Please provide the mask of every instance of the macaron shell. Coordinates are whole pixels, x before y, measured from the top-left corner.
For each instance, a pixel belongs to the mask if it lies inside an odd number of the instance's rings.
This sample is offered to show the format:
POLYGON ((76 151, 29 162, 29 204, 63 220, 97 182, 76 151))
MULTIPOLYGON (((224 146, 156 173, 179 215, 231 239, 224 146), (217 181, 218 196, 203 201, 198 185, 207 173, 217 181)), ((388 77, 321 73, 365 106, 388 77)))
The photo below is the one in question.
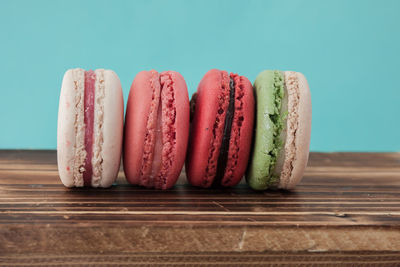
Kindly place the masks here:
MULTIPOLYGON (((280 134, 280 139, 284 141, 283 148, 279 153, 277 159, 275 167, 275 170, 273 171, 275 176, 280 176, 285 162, 285 155, 286 153, 285 148, 288 129, 288 119, 289 113, 288 115, 283 117, 282 121, 284 126, 280 134)), ((289 98, 287 90, 285 85, 284 96, 282 99, 281 106, 281 113, 284 112, 288 112, 288 106, 289 98)))
POLYGON ((223 180, 222 181, 222 185, 227 186, 233 186, 239 183, 243 176, 246 170, 250 154, 252 139, 254 120, 254 113, 255 103, 252 85, 250 81, 245 76, 234 75, 235 89, 235 110, 229 146, 228 159, 223 180))
POLYGON ((58 167, 60 178, 64 185, 68 187, 84 185, 82 173, 80 172, 79 167, 84 164, 86 155, 85 146, 84 109, 84 95, 85 71, 82 69, 72 69, 67 71, 64 77, 61 89, 59 109, 58 119, 57 140, 57 151, 58 167))
MULTIPOLYGON (((176 182, 180 174, 185 160, 188 142, 189 134, 189 121, 190 117, 188 92, 186 83, 183 77, 179 72, 171 71, 161 72, 160 76, 167 74, 172 78, 173 84, 173 90, 174 94, 176 115, 175 120, 175 145, 172 163, 168 170, 166 178, 166 183, 163 189, 167 189, 173 186, 176 182)), ((163 158, 163 162, 168 159, 163 158)))
MULTIPOLYGON (((276 148, 274 142, 274 133, 276 130, 276 123, 271 119, 271 115, 277 115, 275 96, 277 88, 276 79, 280 76, 280 72, 265 70, 258 75, 254 83, 254 90, 257 104, 255 123, 253 149, 246 176, 246 180, 250 187, 256 190, 264 190, 272 186, 270 179, 273 171, 270 170, 271 166, 273 163, 272 151, 276 148)), ((280 83, 278 85, 284 85, 280 83)))
POLYGON ((221 116, 218 125, 215 125, 219 107, 218 100, 221 94, 221 86, 223 82, 223 75, 229 89, 229 78, 227 72, 223 72, 219 70, 213 69, 205 74, 198 87, 194 113, 190 131, 189 142, 188 156, 186 160, 186 169, 187 177, 190 183, 195 186, 208 187, 212 185, 213 177, 209 179, 205 176, 209 167, 209 156, 212 164, 216 167, 223 134, 223 127, 225 119, 226 110, 229 103, 229 98, 225 99, 223 106, 224 113, 221 116), (215 127, 215 133, 212 132, 215 127), (212 147, 214 139, 214 147, 212 147), (213 151, 212 156, 210 152, 213 151))
POLYGON ((75 96, 74 87, 73 70, 68 70, 65 74, 63 78, 62 86, 60 95, 58 117, 57 142, 57 158, 59 175, 63 184, 67 187, 74 187, 74 181, 73 175, 74 157, 75 134, 74 130, 75 96))
POLYGON ((123 160, 124 170, 127 180, 132 184, 139 185, 141 172, 144 147, 144 143, 147 127, 147 122, 149 117, 150 109, 152 102, 153 89, 151 88, 150 81, 153 80, 153 84, 159 87, 159 74, 153 70, 151 71, 143 71, 137 74, 131 86, 127 104, 126 116, 125 118, 124 141, 124 145, 123 160))
POLYGON ((101 187, 110 187, 117 177, 120 166, 123 132, 123 123, 124 107, 122 89, 120 81, 116 73, 110 70, 104 70, 105 93, 104 102, 103 138, 102 151, 102 156, 103 160, 102 165, 102 178, 100 184, 101 187))
POLYGON ((311 94, 309 88, 308 83, 305 77, 302 73, 297 72, 299 86, 300 98, 299 96, 298 119, 298 128, 296 132, 295 143, 296 141, 296 153, 295 160, 293 163, 293 169, 289 181, 280 181, 279 188, 292 189, 299 183, 303 176, 305 169, 307 165, 309 154, 311 131, 312 107, 311 98, 311 94))

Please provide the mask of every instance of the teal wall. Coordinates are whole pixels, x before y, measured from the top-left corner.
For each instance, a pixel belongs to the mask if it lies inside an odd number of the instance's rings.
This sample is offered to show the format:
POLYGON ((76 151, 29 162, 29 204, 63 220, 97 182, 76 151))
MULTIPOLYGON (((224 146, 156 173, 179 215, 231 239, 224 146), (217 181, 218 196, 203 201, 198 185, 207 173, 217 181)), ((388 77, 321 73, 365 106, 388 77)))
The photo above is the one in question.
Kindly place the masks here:
POLYGON ((315 151, 400 151, 400 71, 400 1, 335 0, 273 1, 111 1, 1 1, 0 8, 0 148, 56 149, 56 139, 58 100, 63 73, 69 68, 80 67, 87 69, 104 68, 113 69, 120 76, 126 101, 132 80, 140 70, 178 70, 186 79, 191 95, 205 72, 211 68, 219 68, 245 75, 253 82, 258 73, 264 69, 296 70, 304 73, 308 79, 312 93, 313 107, 313 120, 311 149, 315 151))

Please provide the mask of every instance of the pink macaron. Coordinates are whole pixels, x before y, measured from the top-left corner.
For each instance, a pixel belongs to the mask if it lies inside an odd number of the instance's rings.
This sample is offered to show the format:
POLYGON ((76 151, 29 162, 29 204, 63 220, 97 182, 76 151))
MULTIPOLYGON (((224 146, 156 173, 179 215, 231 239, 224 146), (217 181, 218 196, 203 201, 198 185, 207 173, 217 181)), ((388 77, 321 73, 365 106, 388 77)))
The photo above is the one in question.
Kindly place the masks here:
POLYGON ((110 70, 99 69, 87 71, 78 68, 68 70, 65 74, 63 79, 60 97, 58 119, 57 146, 58 169, 62 183, 68 187, 90 186, 95 187, 109 187, 116 179, 120 165, 123 131, 123 96, 120 81, 116 73, 110 70))
POLYGON ((185 79, 176 71, 166 71, 159 73, 154 70, 141 72, 135 77, 130 90, 127 106, 125 122, 123 162, 126 178, 131 184, 144 186, 148 188, 167 189, 175 185, 183 166, 186 153, 189 131, 189 101, 185 79))

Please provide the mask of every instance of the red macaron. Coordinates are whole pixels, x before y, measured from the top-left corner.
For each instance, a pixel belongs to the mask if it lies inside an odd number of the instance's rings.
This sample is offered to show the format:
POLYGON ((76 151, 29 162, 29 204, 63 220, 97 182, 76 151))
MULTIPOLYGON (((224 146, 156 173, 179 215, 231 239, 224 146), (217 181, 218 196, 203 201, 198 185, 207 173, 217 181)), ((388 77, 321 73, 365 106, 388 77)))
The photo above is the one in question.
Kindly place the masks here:
POLYGON ((159 73, 154 70, 140 72, 135 78, 131 87, 128 100, 125 120, 123 161, 126 178, 132 184, 144 186, 149 188, 168 189, 175 184, 180 174, 185 160, 189 131, 189 101, 185 79, 176 71, 167 71, 159 73))
POLYGON ((188 153, 186 161, 186 171, 189 182, 194 186, 209 187, 213 185, 220 186, 233 186, 239 183, 245 173, 248 162, 251 146, 253 131, 255 102, 252 85, 246 77, 224 71, 214 69, 207 72, 199 84, 197 92, 193 96, 190 104, 192 113, 188 153))

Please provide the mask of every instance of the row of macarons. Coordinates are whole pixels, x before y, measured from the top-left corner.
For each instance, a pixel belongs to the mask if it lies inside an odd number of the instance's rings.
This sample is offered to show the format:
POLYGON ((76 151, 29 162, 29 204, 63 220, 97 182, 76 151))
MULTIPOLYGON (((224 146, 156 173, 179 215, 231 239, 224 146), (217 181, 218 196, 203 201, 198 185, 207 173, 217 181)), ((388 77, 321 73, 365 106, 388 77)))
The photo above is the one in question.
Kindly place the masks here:
POLYGON ((265 70, 260 73, 253 84, 244 76, 215 69, 208 71, 201 80, 190 101, 186 83, 182 75, 174 71, 158 72, 154 70, 139 72, 131 85, 124 121, 124 103, 120 80, 114 71, 101 69, 87 71, 78 68, 67 70, 63 79, 59 103, 57 145, 58 170, 62 183, 68 187, 109 187, 114 183, 118 175, 122 155, 125 177, 129 183, 149 188, 170 189, 177 181, 184 165, 187 179, 191 185, 202 187, 221 186, 228 187, 237 185, 244 177, 251 188, 258 190, 273 188, 292 189, 301 180, 308 161, 311 127, 311 98, 308 84, 303 74, 291 71, 265 70))

